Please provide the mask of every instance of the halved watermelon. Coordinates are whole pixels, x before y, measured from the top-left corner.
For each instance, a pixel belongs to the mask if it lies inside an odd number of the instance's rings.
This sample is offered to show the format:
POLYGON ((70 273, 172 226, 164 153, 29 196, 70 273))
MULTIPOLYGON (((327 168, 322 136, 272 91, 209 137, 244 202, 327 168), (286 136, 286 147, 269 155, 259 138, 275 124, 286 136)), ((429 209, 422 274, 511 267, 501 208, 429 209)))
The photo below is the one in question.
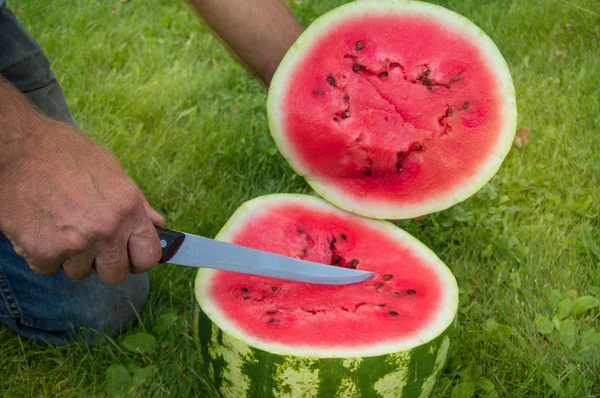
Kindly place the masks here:
POLYGON ((201 353, 207 372, 222 396, 234 398, 255 397, 347 398, 360 397, 413 397, 429 395, 446 360, 458 304, 458 291, 456 281, 451 272, 434 253, 410 235, 389 222, 368 219, 346 212, 318 198, 305 195, 275 194, 254 199, 241 206, 218 235, 217 239, 285 255, 338 266, 369 270, 377 273, 373 278, 357 284, 336 286, 311 284, 201 268, 196 279, 196 297, 201 309, 198 334, 201 353))
POLYGON ((346 210, 372 218, 397 219, 412 218, 445 209, 471 196, 487 183, 498 170, 509 150, 515 134, 517 114, 513 83, 506 63, 493 41, 469 20, 440 6, 414 1, 358 1, 344 5, 324 15, 311 24, 284 57, 272 80, 268 98, 270 131, 280 151, 290 164, 323 198, 346 210))

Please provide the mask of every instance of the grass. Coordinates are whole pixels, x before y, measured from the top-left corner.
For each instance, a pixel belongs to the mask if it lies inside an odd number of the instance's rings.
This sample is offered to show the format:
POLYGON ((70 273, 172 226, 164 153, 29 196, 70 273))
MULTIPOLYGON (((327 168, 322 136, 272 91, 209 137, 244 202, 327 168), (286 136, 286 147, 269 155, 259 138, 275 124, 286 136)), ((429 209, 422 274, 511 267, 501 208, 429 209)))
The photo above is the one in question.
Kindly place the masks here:
MULTIPOLYGON (((483 190, 463 204, 420 221, 404 221, 400 225, 433 249, 450 267, 459 281, 461 295, 458 329, 449 364, 435 390, 435 396, 568 397, 600 397, 600 311, 596 308, 579 313, 589 296, 600 298, 600 57, 600 6, 596 0, 483 0, 441 0, 437 2, 470 18, 491 36, 505 56, 513 74, 519 105, 519 125, 528 127, 532 135, 524 148, 513 148, 498 175, 483 190)), ((265 108, 266 91, 206 30, 182 0, 119 1, 9 0, 9 5, 45 49, 62 84, 75 117, 84 131, 113 150, 150 200, 168 220, 168 226, 212 237, 237 207, 250 198, 273 192, 311 192, 283 161, 269 136, 265 108)), ((0 389, 6 397, 79 397, 104 396, 106 372, 111 365, 122 364, 132 371, 142 366, 155 366, 152 382, 138 388, 138 396, 208 397, 211 391, 200 370, 193 338, 193 270, 167 265, 150 271, 152 291, 148 310, 141 314, 141 322, 128 336, 142 331, 156 337, 159 347, 144 355, 129 352, 118 338, 94 347, 79 345, 65 348, 45 347, 21 339, 0 326, 0 389)), ((304 25, 343 0, 297 0, 290 3, 304 25)), ((123 369, 110 368, 114 378, 123 369)))

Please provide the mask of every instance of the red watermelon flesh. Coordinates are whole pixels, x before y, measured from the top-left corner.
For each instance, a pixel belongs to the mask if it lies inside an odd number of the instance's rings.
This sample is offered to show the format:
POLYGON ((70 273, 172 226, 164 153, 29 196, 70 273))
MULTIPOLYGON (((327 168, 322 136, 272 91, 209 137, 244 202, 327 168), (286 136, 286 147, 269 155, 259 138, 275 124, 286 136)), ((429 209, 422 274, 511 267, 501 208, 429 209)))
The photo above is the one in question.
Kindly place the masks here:
POLYGON ((322 348, 350 347, 357 349, 362 346, 377 345, 420 339, 424 330, 434 329, 441 319, 452 320, 456 304, 452 293, 456 283, 447 268, 424 246, 390 223, 364 219, 337 209, 314 198, 291 195, 272 195, 271 199, 257 199, 253 207, 234 216, 219 238, 236 244, 335 266, 350 267, 376 272, 376 276, 358 284, 337 286, 292 282, 278 279, 221 271, 203 270, 206 295, 212 303, 210 307, 204 302, 203 309, 208 310, 213 306, 219 314, 217 318, 227 319, 247 336, 263 342, 283 344, 287 346, 308 346, 322 348))
POLYGON ((388 5, 390 13, 369 12, 375 5, 351 4, 356 9, 368 9, 355 15, 339 13, 331 18, 329 26, 307 31, 305 43, 291 49, 289 59, 282 63, 280 75, 275 77, 270 106, 273 134, 280 149, 293 166, 326 199, 348 210, 376 218, 414 217, 444 208, 466 198, 490 178, 505 155, 514 134, 515 111, 510 78, 505 65, 490 41, 483 45, 472 24, 466 22, 444 21, 451 13, 447 11, 411 12, 411 7, 416 9, 436 7, 422 4, 388 5))

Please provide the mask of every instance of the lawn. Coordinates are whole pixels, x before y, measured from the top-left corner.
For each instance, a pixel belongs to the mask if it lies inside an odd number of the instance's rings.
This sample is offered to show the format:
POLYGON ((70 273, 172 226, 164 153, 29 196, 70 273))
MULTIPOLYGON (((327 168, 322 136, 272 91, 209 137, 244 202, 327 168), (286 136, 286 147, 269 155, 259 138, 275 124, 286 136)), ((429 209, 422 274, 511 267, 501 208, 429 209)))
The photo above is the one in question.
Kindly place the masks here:
MULTIPOLYGON (((593 307, 600 295, 600 7, 597 0, 441 0, 436 2, 468 17, 490 35, 505 56, 513 74, 519 110, 519 126, 531 131, 527 145, 513 148, 497 176, 474 197, 453 208, 419 221, 403 221, 400 225, 434 250, 454 272, 461 288, 458 327, 448 365, 435 391, 435 396, 568 397, 600 397, 600 310, 593 307)), ((265 109, 266 91, 204 28, 183 0, 8 0, 8 4, 46 50, 78 123, 85 132, 114 151, 155 207, 167 218, 167 226, 212 237, 239 205, 250 198, 273 192, 311 192, 308 186, 294 173, 278 153, 269 134, 265 109)), ((127 337, 142 332, 154 336, 158 344, 143 355, 128 351, 126 336, 93 347, 80 345, 64 348, 40 346, 16 337, 6 327, 0 326, 0 395, 8 397, 96 397, 105 394, 107 369, 126 386, 129 378, 114 365, 123 365, 134 373, 139 397, 209 397, 212 392, 202 373, 193 336, 193 270, 165 264, 150 271, 152 290, 149 307, 141 316, 141 322, 127 337)), ((289 2, 304 26, 324 12, 345 2, 340 0, 297 0, 289 2)))

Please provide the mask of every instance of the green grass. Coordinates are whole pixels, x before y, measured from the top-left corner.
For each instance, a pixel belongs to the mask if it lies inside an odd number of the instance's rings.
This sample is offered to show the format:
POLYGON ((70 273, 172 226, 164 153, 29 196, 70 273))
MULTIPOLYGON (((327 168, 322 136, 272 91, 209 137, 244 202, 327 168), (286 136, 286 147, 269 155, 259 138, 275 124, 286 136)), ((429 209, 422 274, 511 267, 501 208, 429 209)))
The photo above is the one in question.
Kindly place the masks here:
MULTIPOLYGON (((511 397, 600 397, 600 313, 598 308, 576 315, 567 311, 575 297, 600 295, 600 4, 595 0, 483 0, 449 0, 437 2, 468 17, 490 35, 505 56, 513 74, 518 97, 519 125, 531 129, 531 137, 524 149, 513 148, 498 175, 479 193, 459 206, 421 221, 404 221, 400 225, 433 249, 451 267, 459 282, 461 295, 458 329, 448 365, 434 396, 468 397, 473 395, 511 397)), ((62 84, 75 117, 84 131, 113 150, 150 200, 167 219, 168 226, 208 236, 214 235, 238 206, 250 198, 273 192, 311 192, 283 161, 268 134, 264 89, 206 30, 182 0, 119 1, 115 0, 9 0, 9 4, 45 49, 62 84)), ((158 369, 150 384, 138 389, 139 396, 207 397, 211 390, 202 375, 193 339, 193 270, 167 265, 150 271, 152 291, 148 310, 141 315, 141 324, 128 334, 144 331, 158 338, 158 348, 143 356, 127 351, 118 338, 94 347, 80 345, 64 348, 40 346, 16 337, 6 327, 0 327, 0 395, 11 397, 87 397, 104 395, 106 371, 112 365, 153 365, 158 369)), ((343 0, 297 0, 290 3, 304 25, 343 0)))

